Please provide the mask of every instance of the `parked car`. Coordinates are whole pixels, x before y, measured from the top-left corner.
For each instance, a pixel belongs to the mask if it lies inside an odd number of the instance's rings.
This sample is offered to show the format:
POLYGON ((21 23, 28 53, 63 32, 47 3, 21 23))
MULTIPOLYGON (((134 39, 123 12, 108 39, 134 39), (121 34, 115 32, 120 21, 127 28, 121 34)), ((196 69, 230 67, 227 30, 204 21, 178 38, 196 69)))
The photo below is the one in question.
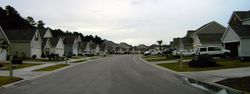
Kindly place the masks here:
POLYGON ((182 54, 184 56, 193 56, 195 53, 193 51, 189 50, 174 50, 172 53, 172 55, 176 56, 180 56, 182 54))
POLYGON ((159 51, 155 49, 151 49, 148 51, 144 52, 144 54, 145 56, 150 55, 162 55, 162 51, 159 51))
POLYGON ((213 56, 226 57, 228 57, 230 52, 230 50, 225 49, 221 47, 214 46, 210 46, 204 47, 206 46, 202 47, 199 47, 195 48, 196 54, 197 55, 204 55, 205 54, 213 56))
POLYGON ((163 50, 163 54, 173 54, 171 53, 177 49, 174 48, 171 48, 163 50))

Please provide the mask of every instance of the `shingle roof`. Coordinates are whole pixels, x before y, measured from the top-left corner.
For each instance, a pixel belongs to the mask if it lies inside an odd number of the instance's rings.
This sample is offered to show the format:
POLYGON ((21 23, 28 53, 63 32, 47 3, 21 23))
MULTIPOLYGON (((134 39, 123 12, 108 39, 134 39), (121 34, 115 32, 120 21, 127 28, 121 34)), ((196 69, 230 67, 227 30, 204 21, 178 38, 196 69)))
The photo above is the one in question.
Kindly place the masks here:
POLYGON ((192 46, 193 45, 192 42, 193 44, 193 39, 191 38, 181 38, 182 42, 184 46, 192 46))
POLYGON ((236 11, 234 12, 241 21, 243 20, 250 19, 250 11, 236 11))
POLYGON ((244 38, 250 38, 250 25, 243 25, 239 26, 231 26, 232 29, 236 32, 239 37, 244 38))
POLYGON ((224 33, 226 30, 226 28, 220 24, 214 21, 211 22, 206 24, 202 26, 196 30, 196 34, 201 34, 216 33, 224 33))
POLYGON ((185 38, 192 38, 192 35, 197 31, 193 30, 188 30, 186 35, 185 38))
POLYGON ((43 38, 47 30, 48 29, 40 29, 38 30, 42 38, 43 38))
POLYGON ((200 34, 196 35, 198 36, 200 41, 202 44, 207 43, 221 43, 221 39, 223 35, 223 33, 218 33, 220 34, 200 34))
POLYGON ((8 29, 10 30, 6 29, 8 30, 4 30, 5 33, 10 42, 26 43, 32 42, 31 41, 36 31, 35 29, 25 30, 18 30, 16 29, 12 30, 8 29))
POLYGON ((50 40, 52 47, 56 47, 57 44, 60 38, 61 37, 58 37, 54 38, 50 38, 50 40))
POLYGON ((75 36, 63 36, 64 40, 64 44, 72 46, 73 45, 76 38, 75 36))

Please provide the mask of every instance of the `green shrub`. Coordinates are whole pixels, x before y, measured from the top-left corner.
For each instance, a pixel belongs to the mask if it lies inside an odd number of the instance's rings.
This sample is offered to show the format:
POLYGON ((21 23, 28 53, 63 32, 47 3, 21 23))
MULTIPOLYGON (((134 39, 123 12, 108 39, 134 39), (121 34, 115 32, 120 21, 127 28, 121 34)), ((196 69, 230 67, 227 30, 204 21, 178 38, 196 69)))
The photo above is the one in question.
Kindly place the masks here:
POLYGON ((213 67, 217 65, 215 61, 211 56, 207 55, 196 55, 198 56, 194 56, 192 60, 193 61, 188 62, 189 67, 213 67))

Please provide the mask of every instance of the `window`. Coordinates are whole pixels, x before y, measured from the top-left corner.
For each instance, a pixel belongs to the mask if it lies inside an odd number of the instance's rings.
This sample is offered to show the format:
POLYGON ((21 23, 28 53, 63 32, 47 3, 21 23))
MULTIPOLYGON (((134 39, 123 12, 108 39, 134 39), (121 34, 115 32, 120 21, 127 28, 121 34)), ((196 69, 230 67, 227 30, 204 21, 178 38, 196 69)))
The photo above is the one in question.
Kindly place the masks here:
POLYGON ((215 47, 208 47, 208 51, 215 51, 215 47))
POLYGON ((208 51, 206 49, 206 48, 200 48, 200 52, 208 51))
POLYGON ((38 33, 35 33, 35 41, 38 41, 38 33))

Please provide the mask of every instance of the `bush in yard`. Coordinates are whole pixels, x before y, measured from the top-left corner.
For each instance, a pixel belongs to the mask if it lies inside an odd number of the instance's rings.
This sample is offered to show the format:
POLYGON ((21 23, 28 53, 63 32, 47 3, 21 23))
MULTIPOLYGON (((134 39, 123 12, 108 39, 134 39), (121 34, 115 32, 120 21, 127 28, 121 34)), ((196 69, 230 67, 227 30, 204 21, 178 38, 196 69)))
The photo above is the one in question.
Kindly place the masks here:
POLYGON ((3 67, 5 67, 1 64, 0 63, 0 68, 3 67))
POLYGON ((189 67, 213 67, 217 65, 215 61, 211 56, 207 55, 196 55, 198 56, 194 56, 192 60, 193 61, 188 62, 189 67))

